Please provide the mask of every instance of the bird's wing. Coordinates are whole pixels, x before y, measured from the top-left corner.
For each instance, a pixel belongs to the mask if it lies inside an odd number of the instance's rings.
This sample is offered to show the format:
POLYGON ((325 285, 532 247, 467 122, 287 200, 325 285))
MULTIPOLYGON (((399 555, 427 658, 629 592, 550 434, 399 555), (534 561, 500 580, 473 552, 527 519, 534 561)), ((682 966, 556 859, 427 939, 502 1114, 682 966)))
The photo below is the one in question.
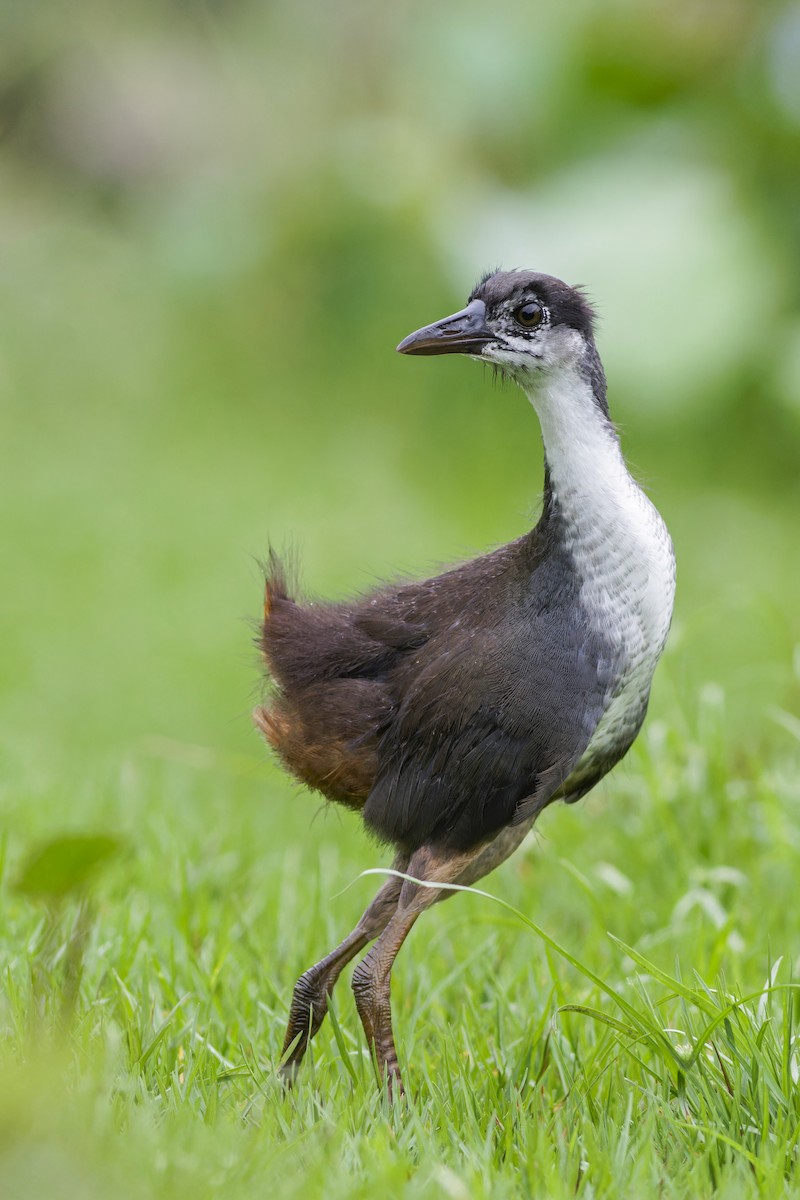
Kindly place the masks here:
POLYGON ((445 648, 432 639, 420 654, 419 669, 402 698, 395 717, 381 739, 377 777, 363 811, 365 821, 383 839, 411 847, 429 841, 457 848, 472 847, 516 820, 535 813, 548 802, 578 762, 603 711, 614 666, 603 643, 582 631, 571 634, 562 628, 549 628, 546 617, 539 619, 535 639, 529 629, 509 628, 501 622, 495 628, 467 629, 454 641, 451 630, 445 648))

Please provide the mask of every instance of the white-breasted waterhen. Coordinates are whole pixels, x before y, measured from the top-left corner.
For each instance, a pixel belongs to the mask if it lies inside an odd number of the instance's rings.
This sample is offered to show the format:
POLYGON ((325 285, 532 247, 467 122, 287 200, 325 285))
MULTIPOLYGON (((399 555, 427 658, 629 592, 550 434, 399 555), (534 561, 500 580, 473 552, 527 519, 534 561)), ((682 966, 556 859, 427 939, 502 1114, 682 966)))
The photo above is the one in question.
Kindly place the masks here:
MULTIPOLYGON (((593 335, 593 310, 581 292, 548 275, 519 270, 489 274, 474 290, 464 310, 406 336, 397 349, 408 356, 459 353, 492 365, 523 388, 539 416, 546 457, 542 516, 531 533, 424 582, 390 583, 347 603, 302 603, 274 553, 267 567, 265 614, 259 641, 273 685, 272 697, 255 713, 257 723, 290 772, 328 798, 360 812, 369 831, 396 849, 395 870, 427 883, 472 884, 512 853, 544 807, 556 800, 575 801, 593 787, 626 753, 644 720, 654 670, 670 627, 676 573, 672 545, 661 517, 627 470, 607 406, 605 377, 593 335)), ((378 939, 354 971, 353 990, 365 1034, 390 1091, 403 1088, 390 1020, 390 973, 395 957, 420 912, 451 893, 390 876, 345 941, 302 975, 294 990, 284 1048, 283 1072, 293 1073, 326 1015, 328 997, 343 967, 371 941, 378 939)))

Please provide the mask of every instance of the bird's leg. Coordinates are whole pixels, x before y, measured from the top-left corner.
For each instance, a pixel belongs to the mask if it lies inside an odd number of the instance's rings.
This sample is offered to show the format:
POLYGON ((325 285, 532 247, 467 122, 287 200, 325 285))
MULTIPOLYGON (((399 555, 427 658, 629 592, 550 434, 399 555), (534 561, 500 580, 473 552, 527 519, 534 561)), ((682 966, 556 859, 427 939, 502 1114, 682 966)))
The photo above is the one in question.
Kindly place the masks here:
MULTIPOLYGON (((381 933, 394 913, 401 891, 403 881, 391 876, 378 892, 353 931, 331 952, 302 975, 295 985, 282 1053, 287 1056, 281 1066, 281 1074, 289 1080, 294 1076, 311 1040, 317 1033, 327 1013, 328 999, 342 970, 361 949, 381 933)), ((396 870, 404 870, 407 863, 407 856, 399 856, 393 865, 396 870)))
MULTIPOLYGON (((386 1079, 389 1098, 404 1092, 392 1030, 390 996, 390 979, 393 963, 407 935, 420 914, 447 893, 431 887, 422 887, 406 879, 403 884, 395 911, 378 940, 354 971, 352 983, 356 1003, 368 1044, 375 1056, 380 1077, 386 1079)), ((457 880, 480 851, 458 853, 437 851, 431 847, 423 847, 414 853, 405 869, 407 874, 427 883, 450 883, 457 880)))

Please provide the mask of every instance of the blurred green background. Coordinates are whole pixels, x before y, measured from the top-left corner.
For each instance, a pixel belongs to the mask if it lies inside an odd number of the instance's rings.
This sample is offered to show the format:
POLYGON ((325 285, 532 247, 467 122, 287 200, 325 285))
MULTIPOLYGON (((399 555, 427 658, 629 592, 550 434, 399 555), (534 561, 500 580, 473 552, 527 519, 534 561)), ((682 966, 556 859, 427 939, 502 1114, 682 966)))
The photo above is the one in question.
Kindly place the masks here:
POLYGON ((37 808, 18 787, 65 788, 61 823, 80 819, 80 788, 126 754, 244 756, 256 771, 263 756, 247 716, 259 679, 247 621, 260 607, 258 559, 269 542, 300 546, 309 590, 337 594, 398 571, 419 573, 519 534, 536 512, 541 455, 535 418, 519 392, 494 387, 471 362, 407 362, 393 351, 408 330, 460 306, 477 273, 494 264, 534 266, 586 285, 602 311, 599 339, 626 451, 672 528, 679 561, 679 608, 665 681, 685 704, 707 679, 725 687, 732 722, 750 740, 774 736, 769 705, 797 708, 797 640, 800 381, 799 10, 727 2, 699 4, 458 7, 238 3, 78 7, 18 6, 6 10, 2 55, 0 378, 4 403, 2 738, 27 829, 37 824, 37 808))
MULTIPOLYGON (((0 1044, 23 1049, 36 1017, 58 1009, 69 946, 87 949, 70 1048, 93 1121, 144 1098, 189 1108, 186 1145, 199 1147, 218 1092, 239 1113, 218 1064, 277 1058, 292 979, 348 929, 372 889, 369 880, 338 896, 360 869, 386 860, 348 820, 303 794, 270 763, 248 716, 262 686, 250 635, 262 601, 258 561, 269 545, 298 547, 308 593, 339 596, 396 573, 422 574, 516 536, 535 519, 542 477, 539 429, 524 396, 467 361, 402 359, 393 348, 408 331, 461 307, 477 275, 496 265, 533 267, 585 285, 601 311, 598 340, 627 457, 670 525, 678 556, 678 610, 644 738, 626 763, 586 805, 547 813, 537 845, 491 882, 604 972, 618 970, 602 936, 607 928, 713 977, 721 962, 760 984, 772 955, 795 947, 800 715, 800 4, 728 0, 371 4, 358 0, 0 3, 0 582, 0 878, 11 884, 31 846, 63 829, 121 833, 129 852, 104 880, 88 944, 51 930, 37 906, 5 885, 0 894, 0 1044), (98 1038, 104 1046, 95 1074, 114 1096, 95 1104, 87 1061, 98 1038), (210 1041, 199 1088, 186 1063, 210 1041)), ((495 984, 469 990, 460 975, 478 953, 514 1000, 510 1038, 528 1036, 531 996, 547 1017, 549 983, 541 955, 521 939, 475 931, 468 903, 438 908, 400 968, 401 1026, 419 1018, 437 1064, 443 1030, 495 1029, 495 984), (476 995, 483 1016, 450 1021, 476 995)), ((0 1117, 24 1195, 50 1193, 48 1171, 77 1197, 110 1194, 109 1175, 89 1186, 81 1148, 98 1128, 74 1113, 72 1082, 55 1105, 52 1076, 35 1063, 21 1071, 0 1117), (55 1121, 74 1164, 24 1153, 45 1139, 37 1122, 55 1121)), ((147 1141, 107 1150, 116 1173, 136 1157, 161 1161, 147 1141)), ((346 1081, 328 1030, 314 1050, 346 1081)))
POLYGON ((599 339, 627 455, 666 517, 678 551, 680 592, 668 674, 684 703, 706 679, 725 687, 733 723, 746 737, 774 736, 767 705, 798 708, 800 431, 800 8, 723 0, 675 3, 477 4, 159 3, 4 5, 0 63, 0 394, 2 398, 2 721, 5 770, 41 788, 57 779, 75 789, 103 755, 173 743, 260 758, 248 715, 259 677, 246 620, 260 609, 258 558, 272 542, 300 547, 308 589, 336 595, 399 571, 421 573, 517 535, 533 519, 541 480, 538 427, 521 393, 493 387, 472 362, 406 362, 392 348, 407 331, 460 306, 477 274, 494 265, 535 267, 586 285, 602 312, 599 339))

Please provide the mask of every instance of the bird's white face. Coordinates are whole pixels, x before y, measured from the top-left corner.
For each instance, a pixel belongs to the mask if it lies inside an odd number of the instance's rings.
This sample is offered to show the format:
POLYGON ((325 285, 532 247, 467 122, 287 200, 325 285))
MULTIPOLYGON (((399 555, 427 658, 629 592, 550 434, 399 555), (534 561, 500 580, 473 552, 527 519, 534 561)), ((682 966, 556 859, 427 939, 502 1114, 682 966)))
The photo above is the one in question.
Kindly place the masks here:
POLYGON ((497 314, 487 314, 486 325, 496 335, 496 339, 484 345, 479 353, 472 355, 477 361, 490 363, 522 385, 535 385, 537 378, 578 365, 583 361, 586 350, 586 342, 581 332, 563 325, 554 325, 551 321, 547 309, 532 302, 497 314), (542 312, 542 318, 533 327, 524 325, 524 318, 537 309, 542 312))
POLYGON ((591 310, 580 292, 551 277, 527 272, 495 272, 480 282, 464 310, 412 333, 397 347, 400 352, 413 355, 463 354, 485 363, 489 363, 527 389, 535 388, 556 372, 579 368, 585 363, 591 338, 591 310))

